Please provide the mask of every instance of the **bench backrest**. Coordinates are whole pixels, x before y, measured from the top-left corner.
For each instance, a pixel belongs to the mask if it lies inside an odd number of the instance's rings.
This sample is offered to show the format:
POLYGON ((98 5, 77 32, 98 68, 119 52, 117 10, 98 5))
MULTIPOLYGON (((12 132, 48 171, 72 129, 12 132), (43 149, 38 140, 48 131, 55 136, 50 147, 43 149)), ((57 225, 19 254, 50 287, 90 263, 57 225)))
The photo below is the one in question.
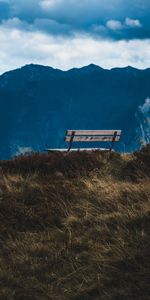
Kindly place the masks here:
POLYGON ((65 141, 69 143, 68 151, 70 150, 73 142, 111 142, 110 152, 112 150, 114 143, 119 141, 120 139, 121 134, 121 130, 67 130, 66 132, 65 141))
POLYGON ((113 141, 114 138, 114 142, 115 142, 119 141, 121 134, 121 130, 67 130, 66 133, 65 140, 66 142, 70 142, 71 140, 74 142, 106 142, 113 141))

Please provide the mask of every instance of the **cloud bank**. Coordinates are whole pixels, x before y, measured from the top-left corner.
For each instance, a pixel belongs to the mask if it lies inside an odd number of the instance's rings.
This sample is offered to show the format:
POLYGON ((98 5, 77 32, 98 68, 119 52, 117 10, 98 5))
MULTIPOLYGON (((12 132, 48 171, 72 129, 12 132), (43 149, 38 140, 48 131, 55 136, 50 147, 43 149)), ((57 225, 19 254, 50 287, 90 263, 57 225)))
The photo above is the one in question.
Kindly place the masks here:
POLYGON ((118 66, 122 67, 127 65, 131 65, 138 68, 145 68, 150 65, 150 40, 136 40, 126 41, 122 40, 118 41, 114 41, 95 39, 88 35, 84 35, 82 34, 71 37, 56 36, 36 31, 36 33, 14 28, 5 27, 0 29, 0 39, 2 42, 0 49, 0 56, 1 58, 0 73, 3 73, 4 69, 5 71, 16 68, 31 62, 37 64, 47 65, 65 70, 75 67, 79 67, 90 64, 92 62, 105 68, 110 68, 118 66))
POLYGON ((150 4, 150 0, 104 0, 106 1, 98 0, 24 0, 0 0, 0 73, 20 66, 27 63, 37 63, 67 69, 76 66, 82 66, 91 62, 109 68, 116 66, 132 65, 141 68, 150 67, 150 17, 149 19, 150 4))
MULTIPOLYGON (((149 19, 150 4, 149 0, 106 0, 105 1, 99 0, 56 0, 0 0, 0 20, 2 21, 10 19, 17 18, 26 23, 28 23, 30 29, 32 28, 33 30, 40 29, 48 32, 53 33, 54 24, 55 26, 56 24, 55 33, 59 34, 61 33, 68 34, 81 31, 95 35, 94 27, 102 26, 106 29, 103 31, 103 37, 109 37, 113 39, 149 38, 150 32, 150 17, 149 19), (121 34, 118 35, 108 30, 108 24, 116 30, 122 30, 121 34), (134 31, 130 31, 128 27, 136 29, 134 31), (53 26, 51 26, 51 22, 53 22, 53 26)), ((102 32, 99 31, 98 35, 102 36, 102 32)))

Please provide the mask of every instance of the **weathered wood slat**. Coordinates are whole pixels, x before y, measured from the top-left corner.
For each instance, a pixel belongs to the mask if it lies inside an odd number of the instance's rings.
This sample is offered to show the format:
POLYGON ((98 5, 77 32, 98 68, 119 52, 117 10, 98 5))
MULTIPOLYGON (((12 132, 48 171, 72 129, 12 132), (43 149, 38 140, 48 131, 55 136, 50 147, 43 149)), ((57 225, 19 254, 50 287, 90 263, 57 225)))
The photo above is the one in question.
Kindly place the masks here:
POLYGON ((72 135, 74 131, 75 135, 74 133, 75 136, 82 135, 114 135, 115 132, 117 132, 117 135, 121 135, 121 130, 67 130, 66 133, 66 135, 72 135))
MULTIPOLYGON (((103 148, 73 148, 69 150, 71 151, 99 151, 97 150, 102 151, 108 151, 111 149, 103 148)), ((52 152, 67 152, 68 150, 69 149, 63 148, 65 149, 57 148, 59 149, 55 149, 51 148, 53 149, 45 149, 45 151, 52 152)))
MULTIPOLYGON (((111 136, 74 136, 73 141, 74 142, 101 142, 99 141, 103 142, 107 142, 112 141, 113 137, 111 136)), ((65 136, 65 141, 67 142, 71 142, 70 141, 71 136, 67 136, 66 138, 65 136)), ((119 141, 120 137, 121 136, 116 136, 115 142, 116 140, 116 142, 119 141)))

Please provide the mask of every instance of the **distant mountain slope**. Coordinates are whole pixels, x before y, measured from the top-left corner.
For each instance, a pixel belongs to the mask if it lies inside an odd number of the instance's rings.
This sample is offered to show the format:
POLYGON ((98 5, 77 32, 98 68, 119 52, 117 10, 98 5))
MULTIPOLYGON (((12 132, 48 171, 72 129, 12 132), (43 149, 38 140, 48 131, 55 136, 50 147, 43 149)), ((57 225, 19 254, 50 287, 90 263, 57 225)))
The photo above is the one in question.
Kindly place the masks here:
POLYGON ((28 65, 19 69, 3 74, 0 78, 0 158, 8 158, 18 153, 30 149, 42 151, 46 147, 64 147, 64 131, 69 128, 74 129, 123 129, 122 139, 116 148, 120 151, 130 151, 140 147, 141 141, 150 142, 150 126, 149 122, 150 112, 150 69, 140 70, 131 67, 121 68, 115 68, 111 70, 106 70, 94 65, 90 65, 79 69, 73 69, 65 71, 37 65, 28 65))

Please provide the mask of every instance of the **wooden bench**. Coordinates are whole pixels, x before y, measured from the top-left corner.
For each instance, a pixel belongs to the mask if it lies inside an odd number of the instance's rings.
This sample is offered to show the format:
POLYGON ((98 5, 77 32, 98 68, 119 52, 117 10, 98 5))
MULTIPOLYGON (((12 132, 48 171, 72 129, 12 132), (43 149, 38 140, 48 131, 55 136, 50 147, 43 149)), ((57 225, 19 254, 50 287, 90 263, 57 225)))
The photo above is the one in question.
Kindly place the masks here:
MULTIPOLYGON (((110 144, 109 151, 111 152, 114 146, 115 142, 118 142, 120 139, 121 134, 121 130, 67 130, 66 133, 65 137, 65 141, 68 143, 68 147, 67 151, 69 152, 72 147, 72 144, 75 142, 109 142, 110 144)), ((85 149, 81 148, 81 150, 96 150, 100 148, 97 148, 85 149)), ((108 149, 103 149, 106 150, 108 149)))

